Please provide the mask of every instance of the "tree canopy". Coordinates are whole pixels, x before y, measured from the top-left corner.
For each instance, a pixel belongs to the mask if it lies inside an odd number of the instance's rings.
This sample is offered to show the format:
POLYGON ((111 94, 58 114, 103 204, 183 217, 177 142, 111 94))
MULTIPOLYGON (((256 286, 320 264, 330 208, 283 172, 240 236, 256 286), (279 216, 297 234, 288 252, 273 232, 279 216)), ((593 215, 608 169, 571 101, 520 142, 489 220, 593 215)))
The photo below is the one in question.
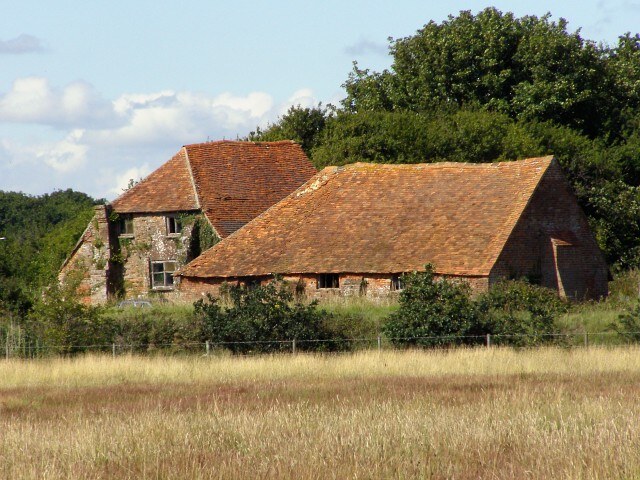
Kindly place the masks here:
POLYGON ((40 196, 31 196, 21 193, 0 191, 0 237, 6 238, 0 242, 0 307, 25 311, 42 288, 54 279, 62 263, 71 250, 90 220, 93 213, 92 206, 97 202, 87 195, 70 189, 40 196))
POLYGON ((582 207, 586 212, 608 262, 614 269, 640 266, 640 217, 635 214, 640 206, 640 73, 640 35, 627 33, 620 36, 616 45, 598 44, 581 36, 580 31, 569 31, 565 20, 552 21, 551 15, 518 17, 490 7, 475 14, 465 10, 440 23, 430 21, 410 37, 390 40, 391 68, 378 73, 359 68, 357 62, 343 85, 347 94, 339 107, 308 109, 293 107, 274 124, 253 134, 253 139, 274 140, 288 138, 300 141, 318 168, 355 162, 410 163, 445 161, 478 162, 502 161, 552 154, 560 161, 582 207))

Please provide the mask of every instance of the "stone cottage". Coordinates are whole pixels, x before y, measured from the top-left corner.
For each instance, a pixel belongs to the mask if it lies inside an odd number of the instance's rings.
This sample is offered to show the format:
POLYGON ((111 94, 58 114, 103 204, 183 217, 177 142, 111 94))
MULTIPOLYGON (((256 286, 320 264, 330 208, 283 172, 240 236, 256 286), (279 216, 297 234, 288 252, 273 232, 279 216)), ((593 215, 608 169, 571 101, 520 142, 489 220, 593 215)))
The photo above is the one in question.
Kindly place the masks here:
POLYGON ((69 280, 72 272, 81 277, 79 288, 86 302, 101 303, 114 296, 136 297, 154 294, 170 298, 175 296, 173 276, 175 271, 221 239, 226 237, 285 197, 312 177, 316 171, 298 144, 290 141, 266 142, 216 141, 185 146, 171 159, 108 205, 96 206, 94 217, 63 266, 59 277, 61 281, 69 280))
POLYGON ((326 168, 286 198, 179 271, 180 289, 186 297, 196 298, 208 292, 215 295, 224 282, 242 282, 249 284, 267 281, 276 272, 313 298, 329 295, 354 295, 381 296, 402 288, 401 273, 422 270, 426 263, 432 263, 438 275, 467 281, 475 291, 483 291, 500 279, 526 277, 532 282, 557 290, 561 296, 577 299, 602 297, 607 294, 608 269, 587 221, 557 161, 551 157, 487 164, 443 163, 408 165, 357 164, 326 168))

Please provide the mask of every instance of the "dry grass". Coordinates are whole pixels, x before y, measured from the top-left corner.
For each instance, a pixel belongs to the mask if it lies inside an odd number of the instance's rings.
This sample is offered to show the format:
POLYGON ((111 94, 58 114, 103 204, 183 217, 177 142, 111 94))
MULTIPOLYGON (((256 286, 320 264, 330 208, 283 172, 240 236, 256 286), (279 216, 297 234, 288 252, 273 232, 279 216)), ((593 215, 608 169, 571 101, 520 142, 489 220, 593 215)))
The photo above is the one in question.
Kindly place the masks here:
POLYGON ((539 350, 477 349, 430 352, 361 352, 354 355, 184 358, 91 357, 30 362, 11 361, 0 364, 0 478, 599 478, 637 478, 640 472, 640 348, 565 350, 552 348, 539 350))

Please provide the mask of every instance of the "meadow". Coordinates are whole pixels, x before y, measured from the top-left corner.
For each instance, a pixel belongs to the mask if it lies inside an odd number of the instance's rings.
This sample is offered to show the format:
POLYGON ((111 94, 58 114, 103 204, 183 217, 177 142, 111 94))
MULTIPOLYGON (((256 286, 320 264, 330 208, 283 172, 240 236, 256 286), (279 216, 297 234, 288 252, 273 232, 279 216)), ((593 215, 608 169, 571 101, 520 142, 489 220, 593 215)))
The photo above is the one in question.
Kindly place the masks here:
POLYGON ((366 351, 334 355, 281 355, 242 357, 225 355, 172 357, 88 356, 0 362, 0 478, 524 478, 637 478, 640 472, 640 347, 545 348, 533 349, 484 348, 417 351, 366 351))

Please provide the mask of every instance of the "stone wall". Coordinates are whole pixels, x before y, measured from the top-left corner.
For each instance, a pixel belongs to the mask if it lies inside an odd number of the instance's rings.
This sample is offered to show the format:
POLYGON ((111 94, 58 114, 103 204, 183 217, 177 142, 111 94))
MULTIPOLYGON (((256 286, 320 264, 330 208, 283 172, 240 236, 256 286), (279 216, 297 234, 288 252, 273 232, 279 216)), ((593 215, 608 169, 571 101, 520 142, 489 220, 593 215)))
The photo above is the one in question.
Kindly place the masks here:
POLYGON ((106 205, 95 206, 94 216, 84 232, 76 247, 61 269, 58 278, 61 283, 69 282, 78 283, 77 291, 83 302, 96 304, 106 302, 109 296, 110 278, 110 259, 111 253, 109 231, 109 210, 106 205))
POLYGON ((177 234, 167 234, 166 215, 180 215, 179 213, 163 214, 132 214, 133 234, 119 235, 111 212, 109 206, 95 206, 95 214, 70 257, 61 270, 59 277, 60 282, 76 281, 79 277, 78 292, 85 303, 102 304, 117 296, 132 298, 155 296, 162 297, 172 300, 180 300, 179 295, 175 288, 152 288, 151 267, 153 261, 175 261, 178 269, 191 260, 190 247, 194 216, 181 216, 183 223, 182 233, 177 234))
POLYGON ((175 288, 152 285, 151 275, 152 261, 169 261, 176 262, 177 269, 183 266, 190 260, 190 244, 193 221, 184 221, 182 232, 178 234, 168 234, 166 224, 166 214, 132 214, 133 234, 116 235, 117 241, 115 261, 121 265, 122 292, 125 298, 130 298, 156 296, 164 297, 171 300, 177 299, 175 288))

